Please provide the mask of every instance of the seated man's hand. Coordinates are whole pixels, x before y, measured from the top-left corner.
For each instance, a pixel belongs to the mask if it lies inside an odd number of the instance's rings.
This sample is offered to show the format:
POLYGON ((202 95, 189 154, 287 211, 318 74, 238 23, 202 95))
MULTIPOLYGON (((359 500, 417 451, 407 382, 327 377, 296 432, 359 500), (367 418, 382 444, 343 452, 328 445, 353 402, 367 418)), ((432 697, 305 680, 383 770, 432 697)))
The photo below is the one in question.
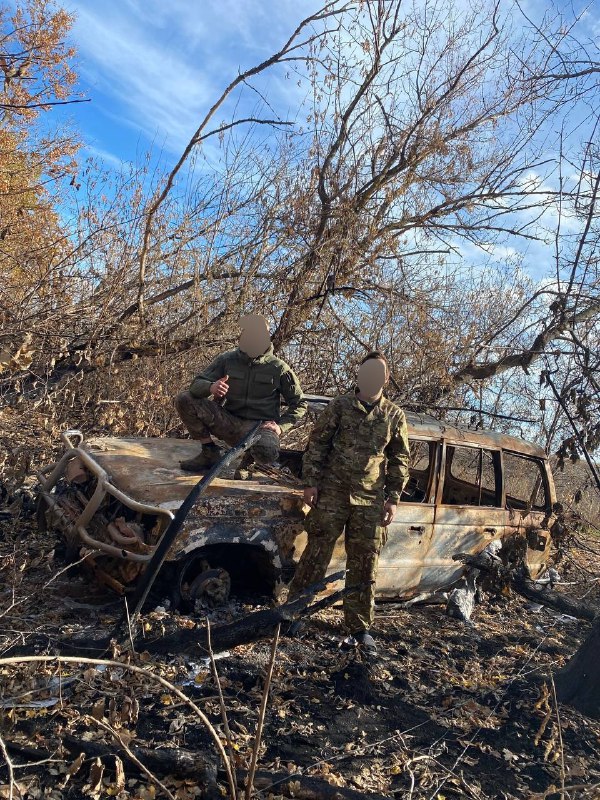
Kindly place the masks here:
POLYGON ((210 385, 210 392, 216 399, 220 399, 224 397, 227 393, 229 388, 228 383, 228 375, 223 376, 225 377, 219 379, 210 385))
POLYGON ((309 487, 304 489, 303 498, 305 503, 311 507, 315 507, 317 503, 318 495, 318 487, 309 487))
POLYGON ((262 423, 262 428, 272 430, 279 436, 281 435, 281 429, 279 425, 273 420, 269 420, 262 423))
POLYGON ((382 518, 382 526, 387 527, 393 520, 397 510, 397 505, 389 500, 384 503, 382 518))

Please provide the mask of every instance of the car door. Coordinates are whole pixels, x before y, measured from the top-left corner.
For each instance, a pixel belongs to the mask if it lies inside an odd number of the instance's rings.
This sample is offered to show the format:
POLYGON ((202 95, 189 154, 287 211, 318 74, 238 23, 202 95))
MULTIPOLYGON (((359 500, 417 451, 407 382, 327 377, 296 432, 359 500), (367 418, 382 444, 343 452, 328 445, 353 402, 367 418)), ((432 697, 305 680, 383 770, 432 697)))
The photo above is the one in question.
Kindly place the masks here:
POLYGON ((531 576, 535 578, 544 570, 548 563, 551 545, 550 528, 554 518, 552 511, 552 486, 547 461, 520 453, 503 450, 502 458, 503 466, 505 503, 507 511, 507 530, 523 537, 526 543, 525 562, 531 576))
POLYGON ((437 465, 441 456, 441 442, 424 438, 410 437, 409 480, 404 491, 393 522, 388 527, 388 539, 380 554, 376 591, 379 596, 411 595, 418 593, 427 554, 430 548, 434 525, 437 465))
MULTIPOLYGON (((425 437, 410 437, 409 480, 405 488, 394 519, 387 529, 387 541, 380 554, 376 586, 376 594, 381 597, 393 597, 417 593, 423 569, 433 533, 435 510, 436 482, 435 478, 441 456, 441 442, 425 437)), ((344 569, 346 558, 343 533, 336 543, 328 571, 328 575, 344 569)), ((298 559, 306 545, 307 537, 303 532, 294 542, 294 560, 298 559)))
POLYGON ((434 529, 426 556, 420 583, 420 591, 428 591, 451 584, 460 577, 463 566, 452 558, 457 552, 476 553, 484 549, 490 541, 504 537, 506 514, 502 500, 501 449, 463 441, 444 441, 435 510, 434 529))

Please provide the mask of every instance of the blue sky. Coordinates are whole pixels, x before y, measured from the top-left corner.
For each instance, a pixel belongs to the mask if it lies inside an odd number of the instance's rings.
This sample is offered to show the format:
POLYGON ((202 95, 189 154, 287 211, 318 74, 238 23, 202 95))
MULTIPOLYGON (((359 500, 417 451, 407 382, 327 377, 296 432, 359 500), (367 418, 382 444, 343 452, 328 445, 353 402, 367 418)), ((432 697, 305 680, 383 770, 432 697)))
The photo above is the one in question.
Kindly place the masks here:
MULTIPOLYGON (((77 62, 80 89, 92 102, 74 107, 74 121, 83 134, 88 152, 114 164, 120 159, 135 161, 151 146, 164 154, 167 162, 180 154, 207 109, 238 72, 259 63, 279 48, 299 21, 320 6, 315 0, 277 0, 273 2, 254 0, 67 0, 64 7, 76 16, 71 38, 78 51, 77 62)), ((281 72, 273 72, 260 82, 274 107, 282 114, 294 113, 297 107, 297 88, 294 81, 284 81, 281 72)))
MULTIPOLYGON (((79 88, 92 102, 73 108, 72 113, 89 149, 112 160, 122 158, 133 160, 151 144, 174 157, 180 153, 208 107, 238 72, 256 64, 271 54, 285 41, 299 21, 321 7, 319 0, 61 0, 60 4, 76 16, 71 38, 77 49, 76 67, 80 75, 79 88)), ((272 71, 260 79, 271 103, 283 115, 297 113, 299 90, 294 81, 284 81, 282 71, 272 71)), ((584 30, 592 40, 600 35, 599 17, 594 3, 586 4, 584 30)), ((521 0, 520 6, 531 18, 538 19, 551 8, 547 0, 521 0)), ((573 4, 558 2, 568 16, 573 13, 573 4)))
MULTIPOLYGON (((62 0, 62 5, 76 16, 71 38, 78 52, 75 62, 80 78, 79 91, 92 102, 71 106, 67 112, 84 140, 83 154, 101 158, 108 167, 120 167, 122 160, 140 164, 149 148, 164 170, 176 161, 207 110, 238 72, 255 65, 279 49, 301 19, 321 8, 320 0, 62 0)), ((537 280, 552 272, 552 249, 536 243, 518 242, 518 251, 508 252, 503 248, 485 255, 477 248, 463 241, 457 247, 465 263, 484 265, 523 257, 528 273, 537 280)), ((299 113, 304 89, 284 77, 284 67, 262 74, 256 84, 280 117, 293 120, 299 113)), ((549 6, 544 0, 523 0, 521 5, 530 16, 539 18, 549 6)), ((252 109, 259 97, 245 88, 241 107, 236 108, 237 117, 252 109)), ((590 5, 585 26, 591 38, 600 33, 595 7, 590 5)), ((239 94, 223 107, 220 118, 231 119, 239 94)))

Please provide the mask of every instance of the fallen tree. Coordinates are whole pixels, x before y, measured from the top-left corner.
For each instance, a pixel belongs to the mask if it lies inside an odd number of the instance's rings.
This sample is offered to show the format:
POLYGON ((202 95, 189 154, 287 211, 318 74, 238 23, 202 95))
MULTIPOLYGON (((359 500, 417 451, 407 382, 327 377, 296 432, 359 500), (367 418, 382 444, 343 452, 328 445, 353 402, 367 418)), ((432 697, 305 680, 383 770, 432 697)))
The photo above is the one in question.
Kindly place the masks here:
MULTIPOLYGON (((116 743, 106 744, 102 742, 88 740, 65 733, 60 740, 62 745, 75 760, 82 752, 88 757, 111 758, 117 757, 129 761, 131 768, 140 772, 138 761, 142 762, 145 766, 161 775, 172 775, 184 777, 194 777, 202 793, 202 798, 219 798, 223 796, 217 786, 217 777, 218 767, 216 757, 212 757, 205 752, 193 751, 181 747, 161 748, 140 747, 132 745, 126 748, 116 743)), ((6 749, 12 754, 33 762, 38 762, 42 759, 56 758, 56 754, 49 751, 25 746, 16 742, 5 740, 6 749)))
MULTIPOLYGON (((286 625, 308 617, 317 612, 333 605, 350 592, 343 588, 308 606, 312 595, 304 596, 293 601, 270 609, 261 609, 226 625, 210 628, 210 644, 208 628, 204 626, 189 630, 185 630, 154 640, 143 640, 139 642, 140 648, 152 653, 197 653, 199 649, 204 655, 209 655, 210 651, 223 651, 258 639, 271 637, 279 625, 286 625)), ((340 578, 343 573, 338 573, 325 581, 331 582, 340 578)), ((314 587, 315 591, 319 591, 319 587, 314 587)))
MULTIPOLYGON (((195 778, 203 800, 223 797, 216 782, 217 764, 203 753, 182 748, 152 748, 131 746, 129 749, 136 759, 161 776, 170 775, 195 778)), ((324 779, 297 773, 273 773, 261 769, 254 775, 254 788, 259 791, 266 791, 299 800, 360 800, 365 797, 371 800, 386 800, 386 796, 376 793, 367 794, 361 791, 328 783, 324 779)), ((89 741, 70 735, 63 735, 62 744, 75 759, 81 752, 90 757, 131 759, 129 753, 117 744, 110 745, 95 741, 89 741)), ((6 740, 5 744, 10 753, 34 761, 44 758, 51 759, 54 754, 48 751, 28 747, 6 740)), ((247 777, 246 770, 237 770, 237 786, 244 790, 247 777)), ((130 759, 130 767, 139 772, 139 765, 130 759)))
MULTIPOLYGON (((269 609, 260 609, 228 624, 209 628, 203 625, 189 630, 181 630, 152 640, 138 635, 123 643, 120 649, 127 650, 132 646, 137 651, 145 651, 153 653, 193 653, 208 656, 210 652, 226 650, 253 641, 272 636, 278 627, 289 625, 333 605, 349 593, 356 591, 361 587, 336 591, 311 604, 314 595, 323 590, 330 584, 343 578, 344 572, 338 572, 307 588, 306 593, 294 600, 269 609)), ((104 655, 117 641, 111 636, 94 639, 72 637, 60 639, 56 649, 62 654, 73 656, 104 655)), ((29 641, 27 647, 18 646, 10 650, 11 655, 30 653, 36 645, 46 647, 49 641, 45 640, 29 641)))

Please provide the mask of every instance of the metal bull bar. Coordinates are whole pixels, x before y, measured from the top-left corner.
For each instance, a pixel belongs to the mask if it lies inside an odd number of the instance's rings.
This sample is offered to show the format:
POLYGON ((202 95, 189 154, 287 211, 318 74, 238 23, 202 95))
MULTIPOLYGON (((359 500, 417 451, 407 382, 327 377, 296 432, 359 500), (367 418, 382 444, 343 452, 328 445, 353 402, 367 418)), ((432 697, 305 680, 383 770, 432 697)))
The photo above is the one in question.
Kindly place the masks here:
POLYGON ((161 507, 139 502, 122 492, 111 483, 107 473, 81 446, 84 440, 83 434, 77 430, 69 430, 61 433, 60 437, 67 449, 58 462, 36 473, 41 487, 41 494, 48 505, 57 513, 64 514, 52 491, 64 471, 65 465, 74 458, 78 458, 96 478, 96 486, 94 492, 78 518, 74 521, 73 526, 83 542, 89 547, 106 553, 121 559, 145 563, 151 560, 153 553, 134 553, 122 547, 115 546, 92 537, 86 527, 102 504, 107 494, 111 495, 132 510, 144 514, 162 516, 171 522, 175 516, 169 511, 161 507), (70 440, 76 437, 75 444, 70 440))

